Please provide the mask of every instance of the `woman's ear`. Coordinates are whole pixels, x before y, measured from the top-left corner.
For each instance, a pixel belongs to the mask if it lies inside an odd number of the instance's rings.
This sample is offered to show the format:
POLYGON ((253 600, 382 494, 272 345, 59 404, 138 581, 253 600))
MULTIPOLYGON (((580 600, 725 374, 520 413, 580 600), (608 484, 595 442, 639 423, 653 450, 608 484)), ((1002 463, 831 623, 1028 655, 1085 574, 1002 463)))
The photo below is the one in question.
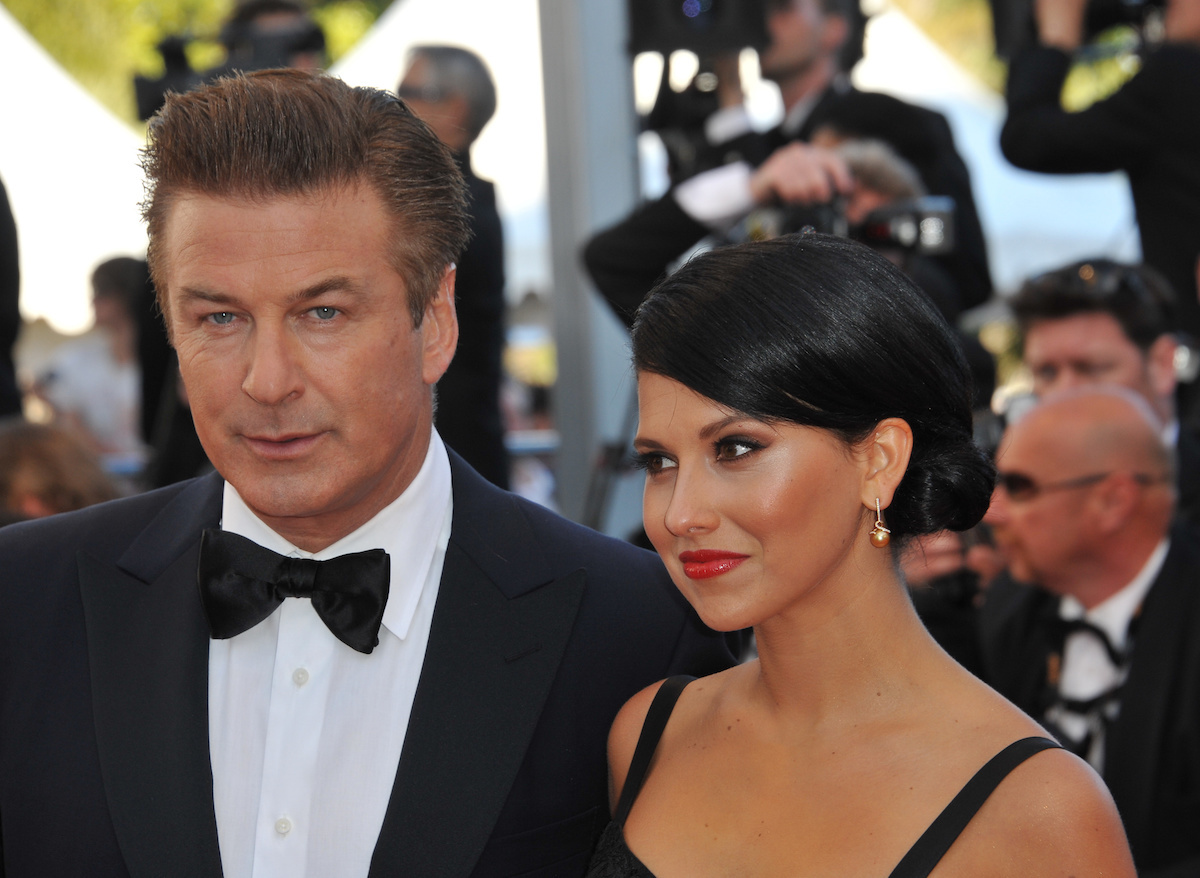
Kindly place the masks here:
POLYGON ((877 499, 883 509, 890 505, 895 491, 906 471, 913 447, 912 429, 907 422, 899 418, 888 418, 879 422, 859 447, 863 462, 862 503, 873 510, 877 499))

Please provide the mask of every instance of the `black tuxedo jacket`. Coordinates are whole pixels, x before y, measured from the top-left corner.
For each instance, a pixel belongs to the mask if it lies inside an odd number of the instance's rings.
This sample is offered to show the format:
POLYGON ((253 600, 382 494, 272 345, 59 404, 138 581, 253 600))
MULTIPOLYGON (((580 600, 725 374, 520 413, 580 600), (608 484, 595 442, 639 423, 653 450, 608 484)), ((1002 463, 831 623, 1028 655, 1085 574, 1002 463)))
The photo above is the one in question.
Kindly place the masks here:
MULTIPOLYGON (((984 236, 973 196, 968 169, 957 151, 949 124, 941 113, 887 96, 834 85, 823 92, 799 131, 790 136, 778 127, 762 134, 752 133, 721 145, 705 164, 714 166, 741 159, 757 167, 779 148, 794 140, 807 141, 821 126, 830 125, 849 137, 883 140, 914 167, 931 194, 951 196, 956 202, 955 230, 956 244, 954 252, 931 258, 948 276, 953 285, 954 313, 987 301, 992 291, 984 236)), ((710 234, 707 227, 690 218, 670 193, 647 203, 619 223, 596 234, 583 249, 583 260, 596 286, 621 319, 629 326, 638 306, 671 263, 710 234)))
MULTIPOLYGON (((1166 561, 1142 605, 1129 675, 1121 694, 1120 714, 1107 733, 1103 775, 1121 815, 1142 878, 1200 874, 1200 700, 1200 544, 1194 529, 1177 523, 1166 561)), ((1061 646, 1053 643, 1049 626, 1041 623, 1057 616, 1059 599, 1045 590, 1006 580, 992 585, 980 614, 980 635, 987 682, 1039 721, 1044 713, 1048 659, 1061 646)))
MULTIPOLYGON (((725 641, 704 629, 680 599, 655 556, 584 529, 491 486, 452 454, 454 509, 452 531, 430 637, 392 797, 372 861, 371 876, 582 876, 593 842, 607 821, 605 742, 608 727, 623 701, 648 682, 677 672, 708 673, 732 663, 725 641)), ((208 744, 207 673, 209 638, 195 582, 199 534, 219 521, 222 482, 214 475, 91 509, 0 529, 0 876, 179 877, 221 875, 208 744)))
POLYGON ((1181 424, 1176 447, 1177 491, 1177 512, 1195 525, 1200 525, 1200 437, 1191 425, 1181 424))
POLYGON ((1059 97, 1072 60, 1064 53, 1048 47, 1035 47, 1018 54, 1011 64, 1007 90, 1008 116, 1001 133, 1001 149, 1010 162, 1023 169, 1051 173, 1094 173, 1121 170, 1128 173, 1145 262, 1163 272, 1176 291, 1182 328, 1200 338, 1200 306, 1197 302, 1195 267, 1200 251, 1200 112, 1200 46, 1165 44, 1148 55, 1140 72, 1110 97, 1077 114, 1063 111, 1059 97))

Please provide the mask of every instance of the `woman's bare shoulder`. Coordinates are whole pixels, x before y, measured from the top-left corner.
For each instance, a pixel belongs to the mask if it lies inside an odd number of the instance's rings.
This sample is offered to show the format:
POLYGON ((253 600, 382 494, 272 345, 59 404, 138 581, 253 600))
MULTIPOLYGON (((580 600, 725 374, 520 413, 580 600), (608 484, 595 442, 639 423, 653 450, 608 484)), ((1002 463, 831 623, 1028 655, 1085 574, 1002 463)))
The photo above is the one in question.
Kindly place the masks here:
POLYGON ((610 810, 614 808, 623 786, 647 714, 655 696, 665 681, 659 681, 638 692, 623 705, 613 722, 608 737, 608 750, 610 810))
POLYGON ((1104 782, 1088 764, 1067 751, 1055 748, 1036 754, 1014 769, 993 793, 943 861, 948 874, 1045 876, 1049 878, 1084 875, 1120 878, 1137 878, 1120 818, 1104 782))
MULTIPOLYGON (((610 795, 610 805, 614 808, 624 784, 635 750, 652 703, 665 681, 663 680, 646 687, 630 698, 619 711, 610 729, 607 752, 609 769, 610 795)), ((689 706, 697 702, 706 703, 724 684, 729 671, 697 679, 688 685, 672 715, 672 732, 681 724, 676 715, 695 714, 689 706)))

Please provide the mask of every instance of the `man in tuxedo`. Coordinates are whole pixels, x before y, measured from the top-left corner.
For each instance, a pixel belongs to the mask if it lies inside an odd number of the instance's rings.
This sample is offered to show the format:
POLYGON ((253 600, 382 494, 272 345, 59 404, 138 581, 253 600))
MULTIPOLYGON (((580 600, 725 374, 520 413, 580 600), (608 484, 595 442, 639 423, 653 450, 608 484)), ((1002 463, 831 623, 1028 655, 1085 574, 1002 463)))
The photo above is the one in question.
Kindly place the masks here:
POLYGON ((1049 397, 1007 431, 998 454, 998 488, 987 517, 1016 581, 1003 579, 990 588, 980 614, 981 645, 987 681, 1054 732, 1065 745, 1089 760, 1104 778, 1121 813, 1140 876, 1195 875, 1200 867, 1200 840, 1194 831, 1200 790, 1200 641, 1193 635, 1200 622, 1200 593, 1195 586, 1200 564, 1200 545, 1190 525, 1175 517, 1171 454, 1162 440, 1160 423, 1142 397, 1124 388, 1080 388, 1049 397))
POLYGON ((849 0, 768 0, 766 27, 770 43, 759 53, 762 76, 778 85, 785 111, 783 123, 765 134, 749 131, 749 119, 740 104, 723 108, 708 119, 707 128, 718 142, 711 148, 720 166, 681 181, 664 196, 641 206, 619 223, 598 233, 586 246, 583 259, 597 287, 620 317, 630 324, 637 306, 672 262, 708 235, 724 235, 757 207, 774 204, 807 205, 827 203, 851 191, 854 183, 844 162, 831 151, 811 144, 816 134, 832 139, 873 139, 885 142, 917 170, 929 194, 951 196, 955 202, 955 250, 934 258, 950 277, 956 297, 956 312, 983 303, 991 294, 985 242, 972 193, 968 171, 956 149, 949 125, 942 115, 883 94, 857 91, 841 68, 841 53, 851 33, 849 0))
POLYGON ((1034 394, 1041 396, 1076 387, 1110 384, 1123 386, 1142 395, 1164 426, 1164 440, 1176 450, 1177 508, 1192 521, 1200 521, 1200 437, 1177 418, 1175 358, 1178 346, 1173 332, 1176 298, 1168 282, 1154 269, 1145 265, 1126 265, 1102 258, 1075 262, 1027 280, 1009 302, 1022 338, 1024 363, 1032 375, 1034 394))
POLYGON ((211 476, 0 533, 0 872, 6 876, 579 876, 607 818, 604 740, 622 701, 650 681, 677 672, 706 673, 730 664, 729 649, 690 614, 653 556, 578 527, 488 484, 443 445, 433 428, 433 388, 455 352, 454 265, 468 235, 464 183, 451 155, 397 97, 293 69, 240 75, 170 99, 151 125, 147 150, 149 261, 201 440, 217 471, 211 476))
POLYGON ((509 487, 509 458, 504 439, 505 430, 500 403, 506 312, 503 232, 493 184, 474 174, 469 150, 496 110, 496 87, 483 60, 468 50, 453 46, 421 45, 411 49, 408 66, 396 92, 452 151, 467 184, 471 237, 457 264, 455 300, 459 329, 458 351, 438 385, 435 424, 442 439, 477 471, 499 487, 509 487))

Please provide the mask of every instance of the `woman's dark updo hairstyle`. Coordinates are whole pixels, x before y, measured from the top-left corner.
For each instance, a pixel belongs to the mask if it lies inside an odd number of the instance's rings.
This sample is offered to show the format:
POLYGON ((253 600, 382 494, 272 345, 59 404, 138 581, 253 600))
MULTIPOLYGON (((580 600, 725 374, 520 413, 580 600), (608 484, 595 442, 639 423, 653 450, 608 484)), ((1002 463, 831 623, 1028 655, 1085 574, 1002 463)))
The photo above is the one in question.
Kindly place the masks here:
POLYGON ((987 510, 994 482, 994 468, 987 455, 972 442, 971 377, 955 336, 928 298, 890 262, 865 246, 842 238, 805 233, 719 249, 695 257, 656 287, 639 309, 632 332, 634 368, 670 378, 727 408, 767 422, 786 422, 830 430, 850 445, 865 439, 882 419, 898 417, 910 424, 914 438, 910 463, 885 517, 894 539, 974 526, 987 510))

